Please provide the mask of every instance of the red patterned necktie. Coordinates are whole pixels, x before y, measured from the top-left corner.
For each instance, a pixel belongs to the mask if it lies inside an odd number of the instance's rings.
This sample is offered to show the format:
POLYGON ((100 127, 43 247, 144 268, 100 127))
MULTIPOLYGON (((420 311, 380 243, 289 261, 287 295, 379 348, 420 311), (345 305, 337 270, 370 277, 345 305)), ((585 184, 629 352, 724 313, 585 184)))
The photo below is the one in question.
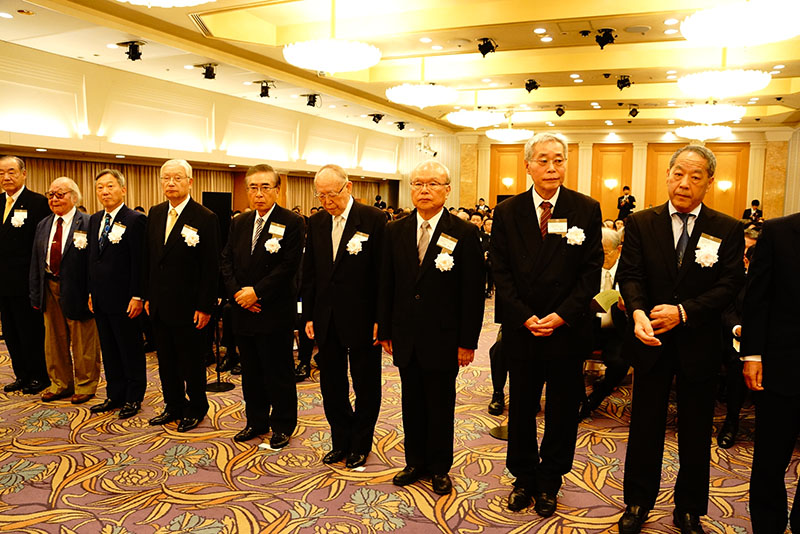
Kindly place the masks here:
POLYGON ((540 229, 543 241, 546 237, 548 232, 548 222, 551 217, 551 205, 548 201, 543 201, 540 205, 542 212, 540 220, 540 229))
POLYGON ((62 234, 63 232, 62 227, 63 219, 59 216, 57 220, 57 225, 50 251, 50 261, 49 265, 51 273, 56 277, 59 273, 62 256, 62 234))

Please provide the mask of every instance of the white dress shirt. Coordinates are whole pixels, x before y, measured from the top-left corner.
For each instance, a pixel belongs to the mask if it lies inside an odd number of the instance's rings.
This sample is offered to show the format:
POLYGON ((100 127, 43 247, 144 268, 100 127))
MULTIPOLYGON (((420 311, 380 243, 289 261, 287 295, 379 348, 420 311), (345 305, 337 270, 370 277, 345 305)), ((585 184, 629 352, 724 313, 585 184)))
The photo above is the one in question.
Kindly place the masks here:
MULTIPOLYGON (((251 244, 255 238, 256 233, 257 223, 259 219, 263 219, 262 225, 266 225, 269 218, 274 210, 276 204, 274 202, 272 206, 265 214, 262 218, 256 211, 256 216, 254 219, 253 227, 251 235, 251 244)), ((262 233, 269 230, 266 226, 262 226, 262 233)))
MULTIPOLYGON (((430 226, 430 238, 432 239, 436 229, 436 227, 443 214, 444 208, 442 207, 438 213, 427 220, 430 226)), ((421 226, 425 221, 420 214, 418 210, 416 214, 417 222, 417 236, 416 243, 419 243, 419 240, 422 234, 421 226)))
POLYGON ((117 215, 121 209, 124 205, 124 201, 116 208, 110 212, 105 211, 101 218, 98 233, 98 242, 100 238, 101 238, 105 224, 105 219, 106 215, 111 215, 111 220, 112 228, 117 215))
POLYGON ((186 199, 176 206, 173 207, 171 203, 168 203, 167 217, 165 225, 165 235, 169 224, 169 213, 173 208, 177 213, 176 222, 179 217, 191 198, 188 194, 186 199))
POLYGON ((62 241, 61 245, 62 256, 65 247, 68 241, 69 233, 77 208, 73 207, 68 213, 62 216, 55 215, 52 223, 48 241, 46 245, 46 263, 49 270, 50 260, 50 250, 53 242, 57 227, 57 222, 59 217, 63 218, 62 229, 62 241))
MULTIPOLYGON (((678 211, 673 205, 671 201, 668 202, 668 207, 671 218, 674 242, 673 245, 676 248, 683 229, 683 220, 677 215, 678 211)), ((686 222, 688 235, 691 237, 696 220, 702 208, 702 203, 695 208, 695 209, 690 212, 695 217, 688 217, 686 222)))
POLYGON ((536 192, 535 187, 531 188, 533 197, 534 206, 536 207, 537 219, 541 227, 541 219, 543 210, 541 206, 542 202, 546 201, 551 204, 551 215, 554 210, 559 196, 561 187, 559 187, 553 197, 549 199, 544 199, 536 192))

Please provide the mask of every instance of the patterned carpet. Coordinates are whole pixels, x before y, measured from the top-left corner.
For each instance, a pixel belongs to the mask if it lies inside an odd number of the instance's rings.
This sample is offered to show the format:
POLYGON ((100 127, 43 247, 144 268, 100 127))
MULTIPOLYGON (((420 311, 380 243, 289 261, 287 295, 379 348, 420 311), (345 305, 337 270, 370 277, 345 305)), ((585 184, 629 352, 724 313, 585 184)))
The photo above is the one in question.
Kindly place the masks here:
MULTIPOLYGON (((622 483, 630 397, 629 385, 618 390, 592 419, 581 424, 575 463, 560 494, 557 514, 543 520, 530 509, 519 514, 507 511, 505 504, 511 481, 505 469, 505 443, 489 436, 489 429, 506 420, 485 411, 491 395, 488 352, 497 332, 489 305, 476 361, 459 374, 455 429, 454 493, 443 498, 433 494, 429 481, 398 489, 390 483, 395 472, 404 465, 399 374, 384 354, 384 398, 372 453, 363 471, 347 471, 342 464, 327 466, 320 461, 330 446, 316 372, 298 387, 299 425, 288 447, 278 452, 232 441, 233 435, 245 425, 239 377, 224 376, 238 386, 227 393, 210 393, 211 411, 199 428, 187 434, 176 433, 176 424, 151 428, 146 421, 162 408, 154 353, 148 356, 148 388, 142 413, 122 422, 114 415, 91 415, 88 405, 74 406, 65 400, 47 404, 32 396, 0 393, 0 531, 32 533, 194 533, 201 534, 314 532, 350 534, 397 531, 419 533, 566 533, 613 532, 622 507, 622 483)), ((748 533, 747 490, 752 451, 753 412, 749 406, 745 409, 740 442, 728 451, 712 447, 711 503, 704 524, 709 533, 748 533)), ((678 532, 671 524, 672 492, 678 459, 673 406, 665 455, 661 494, 644 533, 678 532)), ((13 380, 4 346, 0 345, 0 384, 13 380)), ((790 470, 796 479, 800 466, 796 460, 790 470)))

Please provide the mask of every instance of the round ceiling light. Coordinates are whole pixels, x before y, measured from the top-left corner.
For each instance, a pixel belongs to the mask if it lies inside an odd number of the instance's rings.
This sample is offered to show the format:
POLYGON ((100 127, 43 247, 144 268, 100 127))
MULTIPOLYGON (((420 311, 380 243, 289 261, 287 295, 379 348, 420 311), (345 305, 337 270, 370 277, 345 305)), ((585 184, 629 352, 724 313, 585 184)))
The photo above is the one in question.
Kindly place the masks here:
POLYGON ((731 69, 732 70, 708 71, 686 75, 680 78, 677 83, 682 92, 696 98, 724 98, 758 91, 766 87, 771 80, 771 75, 765 71, 753 70, 731 69))
POLYGON ((508 128, 502 128, 487 130, 485 133, 487 137, 493 140, 504 143, 516 143, 530 139, 534 133, 533 131, 525 129, 515 129, 510 127, 508 128))
POLYGON ((394 103, 421 108, 451 104, 458 99, 458 92, 451 88, 430 83, 410 84, 407 83, 389 88, 385 92, 387 99, 394 103))
POLYGON ((732 132, 731 128, 727 126, 713 125, 694 125, 677 128, 675 132, 676 135, 683 138, 692 140, 705 141, 709 139, 714 139, 729 136, 732 132))
POLYGON ((677 117, 683 121, 704 124, 715 124, 733 121, 741 118, 745 115, 746 111, 745 107, 726 104, 701 104, 678 109, 676 113, 677 117))
POLYGON ((478 110, 471 111, 467 110, 462 110, 448 113, 445 118, 453 124, 460 126, 469 127, 475 129, 490 126, 504 122, 504 115, 498 112, 478 110))
POLYGON ((348 72, 366 69, 373 66, 379 62, 381 57, 381 51, 376 47, 363 42, 334 39, 320 39, 287 44, 283 49, 283 56, 287 62, 297 67, 323 73, 332 74, 339 72, 348 72))
POLYGON ((138 6, 145 6, 149 8, 154 7, 168 8, 179 7, 191 7, 207 3, 213 2, 216 0, 117 0, 120 2, 138 6))
POLYGON ((698 46, 729 47, 746 47, 790 39, 800 34, 800 26, 796 23, 800 15, 800 3, 795 0, 749 0, 721 6, 700 11, 687 17, 680 25, 682 35, 692 44, 698 46))

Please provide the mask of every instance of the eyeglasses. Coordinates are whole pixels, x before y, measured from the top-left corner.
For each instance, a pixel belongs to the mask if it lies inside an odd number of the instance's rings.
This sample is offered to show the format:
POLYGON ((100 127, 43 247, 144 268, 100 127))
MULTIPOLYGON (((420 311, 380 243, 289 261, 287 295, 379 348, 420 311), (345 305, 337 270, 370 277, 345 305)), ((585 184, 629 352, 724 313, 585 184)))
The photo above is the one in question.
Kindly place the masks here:
POLYGON ((338 197, 344 190, 349 182, 350 181, 345 181, 345 182, 338 192, 334 193, 323 193, 315 192, 315 197, 322 201, 328 199, 332 199, 338 197))
POLYGON ((565 165, 566 161, 564 158, 558 158, 558 157, 551 160, 545 158, 541 158, 534 160, 538 165, 543 167, 547 166, 552 163, 556 167, 561 167, 565 165))
POLYGON ((261 185, 251 184, 253 185, 248 186, 248 191, 251 193, 256 194, 260 191, 261 193, 265 195, 272 191, 278 189, 277 185, 275 187, 263 184, 261 185))
POLYGON ((70 193, 71 192, 66 192, 48 191, 46 194, 47 198, 50 199, 56 198, 56 199, 60 200, 70 193))
POLYGON ((171 182, 178 184, 186 180, 188 180, 188 177, 178 176, 169 177, 165 176, 161 176, 161 179, 162 183, 167 184, 171 182))
POLYGON ((438 190, 450 184, 445 183, 444 184, 436 182, 422 182, 416 181, 411 183, 410 182, 410 186, 413 190, 418 191, 422 190, 426 188, 433 191, 438 190))

